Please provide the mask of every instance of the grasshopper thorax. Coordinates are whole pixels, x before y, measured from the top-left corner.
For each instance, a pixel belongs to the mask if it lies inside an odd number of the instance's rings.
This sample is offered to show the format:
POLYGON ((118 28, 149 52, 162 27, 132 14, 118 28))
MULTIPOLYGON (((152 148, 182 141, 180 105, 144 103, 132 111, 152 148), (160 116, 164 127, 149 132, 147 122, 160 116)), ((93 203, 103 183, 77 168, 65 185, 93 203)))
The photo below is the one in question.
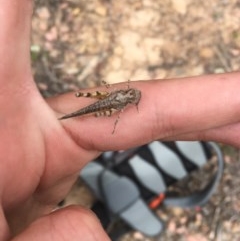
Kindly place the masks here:
POLYGON ((141 93, 140 91, 136 89, 130 88, 131 89, 124 90, 120 90, 116 92, 116 100, 120 102, 120 103, 133 104, 138 104, 138 101, 139 103, 141 97, 141 93))

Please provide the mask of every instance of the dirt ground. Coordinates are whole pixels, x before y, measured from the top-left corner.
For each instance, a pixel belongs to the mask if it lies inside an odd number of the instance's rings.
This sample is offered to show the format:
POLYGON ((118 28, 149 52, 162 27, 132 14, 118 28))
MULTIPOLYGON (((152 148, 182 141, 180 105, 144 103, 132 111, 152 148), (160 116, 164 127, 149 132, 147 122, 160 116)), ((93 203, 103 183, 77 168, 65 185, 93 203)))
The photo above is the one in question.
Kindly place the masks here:
MULTIPOLYGON (((123 0, 119 1, 107 0, 36 0, 32 24, 33 28, 31 50, 33 70, 38 88, 45 97, 51 96, 69 91, 100 85, 102 80, 112 83, 133 80, 161 79, 238 71, 240 66, 240 0, 217 0, 205 1, 183 0, 123 0)), ((238 150, 231 147, 223 146, 223 150, 225 154, 225 172, 221 184, 209 203, 200 210, 164 209, 159 211, 159 215, 166 223, 166 230, 160 237, 154 240, 203 241, 207 240, 226 241, 240 241, 240 158, 238 150)), ((137 240, 142 241, 153 240, 145 237, 136 232, 126 235, 123 240, 137 240)), ((79 196, 79 185, 76 185, 72 193, 76 200, 79 196)), ((93 200, 84 194, 81 197, 87 205, 93 200)), ((71 203, 69 196, 66 203, 71 203)))

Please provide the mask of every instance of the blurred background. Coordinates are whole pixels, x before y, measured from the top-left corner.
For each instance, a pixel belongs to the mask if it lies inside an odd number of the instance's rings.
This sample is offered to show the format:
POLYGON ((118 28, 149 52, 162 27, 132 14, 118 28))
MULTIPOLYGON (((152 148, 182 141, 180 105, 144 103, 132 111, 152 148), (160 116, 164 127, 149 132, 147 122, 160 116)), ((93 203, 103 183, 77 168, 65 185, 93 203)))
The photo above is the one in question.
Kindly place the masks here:
MULTIPOLYGON (((32 42, 31 49, 32 65, 36 83, 43 96, 47 97, 66 92, 100 85, 102 80, 112 83, 134 80, 161 79, 238 71, 240 67, 240 0, 217 0, 205 1, 183 0, 123 0, 119 1, 109 0, 35 0, 35 5, 32 24, 32 42)), ((208 204, 201 210, 164 209, 159 211, 159 215, 166 221, 166 230, 159 239, 149 239, 136 232, 125 236, 122 240, 146 240, 165 240, 202 241, 209 240, 226 241, 230 240, 240 241, 240 162, 239 151, 232 147, 222 146, 224 152, 226 165, 223 179, 216 193, 208 204)), ((79 181, 65 201, 67 203, 82 203, 87 206, 91 206, 92 198, 79 181)))

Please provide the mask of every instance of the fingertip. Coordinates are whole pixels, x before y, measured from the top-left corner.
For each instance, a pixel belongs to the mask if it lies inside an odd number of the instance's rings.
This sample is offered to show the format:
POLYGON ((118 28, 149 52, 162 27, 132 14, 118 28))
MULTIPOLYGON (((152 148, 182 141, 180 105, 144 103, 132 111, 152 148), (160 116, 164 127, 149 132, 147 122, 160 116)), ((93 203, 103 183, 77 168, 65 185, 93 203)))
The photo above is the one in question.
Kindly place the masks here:
POLYGON ((70 206, 53 212, 50 214, 40 218, 34 222, 20 234, 13 239, 13 241, 23 241, 33 240, 37 241, 48 240, 55 240, 62 241, 66 240, 77 241, 81 240, 90 241, 108 241, 110 240, 105 232, 102 227, 101 224, 95 214, 89 210, 81 207, 74 206, 70 206))

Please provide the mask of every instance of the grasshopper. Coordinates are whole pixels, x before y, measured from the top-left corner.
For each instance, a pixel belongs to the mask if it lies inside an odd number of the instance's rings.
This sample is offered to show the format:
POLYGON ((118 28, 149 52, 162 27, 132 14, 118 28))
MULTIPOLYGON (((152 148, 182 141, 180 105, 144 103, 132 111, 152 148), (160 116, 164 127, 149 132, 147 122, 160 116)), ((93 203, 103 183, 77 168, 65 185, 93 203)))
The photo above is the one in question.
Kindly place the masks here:
MULTIPOLYGON (((120 118, 120 114, 128 104, 131 104, 136 105, 138 111, 138 105, 141 98, 141 91, 137 89, 131 88, 130 89, 129 82, 128 80, 128 88, 125 90, 122 89, 110 92, 104 91, 106 92, 95 91, 97 92, 90 93, 86 93, 78 92, 74 95, 77 97, 87 97, 94 98, 98 99, 98 101, 72 113, 62 116, 59 120, 70 118, 78 116, 81 116, 93 113, 96 117, 103 116, 111 116, 113 112, 118 111, 120 111, 116 120, 115 119, 114 127, 112 133, 113 134, 114 134, 117 124, 120 118)), ((104 82, 104 83, 108 89, 109 85, 104 82)))

